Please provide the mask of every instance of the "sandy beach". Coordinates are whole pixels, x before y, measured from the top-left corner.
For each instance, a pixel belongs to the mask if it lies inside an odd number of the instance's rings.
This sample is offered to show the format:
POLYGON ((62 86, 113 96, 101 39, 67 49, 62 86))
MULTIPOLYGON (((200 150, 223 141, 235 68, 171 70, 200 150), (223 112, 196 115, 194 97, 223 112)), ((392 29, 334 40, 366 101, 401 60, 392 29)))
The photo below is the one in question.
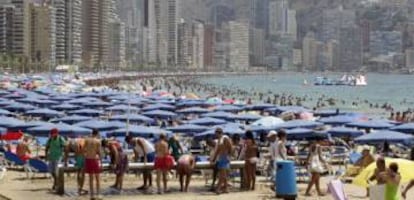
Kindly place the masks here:
MULTIPOLYGON (((217 195, 208 191, 208 186, 205 185, 204 179, 200 176, 195 176, 190 186, 190 190, 187 194, 179 192, 178 180, 173 179, 169 181, 171 193, 161 195, 155 194, 155 188, 148 192, 141 192, 134 189, 141 184, 141 179, 131 174, 126 177, 125 182, 125 190, 120 194, 108 188, 114 180, 113 175, 108 175, 104 174, 102 186, 104 199, 118 200, 123 199, 127 200, 131 199, 173 200, 206 200, 227 199, 250 200, 255 199, 259 200, 272 199, 276 199, 274 194, 269 188, 269 183, 264 182, 262 177, 258 183, 256 191, 248 192, 241 192, 238 188, 238 181, 232 183, 233 186, 229 194, 217 195)), ((66 178, 66 192, 64 196, 58 196, 50 192, 51 179, 47 178, 41 174, 36 175, 34 179, 26 179, 25 173, 21 172, 8 171, 4 179, 0 181, 0 189, 1 199, 25 200, 29 199, 56 200, 85 200, 90 199, 88 195, 80 197, 76 194, 76 185, 74 173, 66 178)), ((349 184, 345 184, 345 191, 350 200, 369 200, 365 196, 365 189, 349 184)), ((298 184, 298 188, 299 194, 298 199, 315 200, 327 200, 334 199, 328 194, 323 197, 317 197, 316 194, 312 197, 303 197, 306 184, 298 184)), ((322 187, 326 191, 326 184, 331 178, 326 177, 322 179, 322 187)), ((414 190, 407 195, 414 198, 414 190)), ((89 183, 85 181, 85 187, 89 183)))

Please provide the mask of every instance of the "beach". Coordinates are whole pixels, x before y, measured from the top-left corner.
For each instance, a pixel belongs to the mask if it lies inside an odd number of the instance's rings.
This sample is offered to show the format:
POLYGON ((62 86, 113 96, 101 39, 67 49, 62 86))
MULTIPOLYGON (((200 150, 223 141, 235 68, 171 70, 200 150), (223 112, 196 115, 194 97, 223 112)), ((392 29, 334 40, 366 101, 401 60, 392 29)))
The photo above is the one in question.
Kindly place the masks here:
MULTIPOLYGON (((191 182, 189 193, 182 193, 178 191, 179 187, 177 179, 169 182, 172 193, 162 195, 154 194, 145 194, 134 189, 143 181, 132 175, 128 175, 125 180, 125 192, 121 195, 117 194, 105 195, 103 199, 116 200, 142 199, 165 200, 206 200, 227 199, 250 200, 255 199, 259 200, 276 199, 274 194, 269 188, 269 184, 259 180, 256 191, 242 192, 238 190, 238 182, 234 184, 236 188, 232 188, 231 193, 219 195, 209 192, 202 177, 198 176, 191 182)), ((25 174, 23 173, 9 171, 4 180, 0 181, 0 194, 8 199, 19 200, 33 199, 52 200, 88 200, 89 196, 78 197, 76 193, 76 186, 74 174, 70 177, 66 178, 68 191, 63 196, 59 196, 50 192, 50 179, 45 179, 43 175, 36 175, 37 178, 30 180, 25 180, 25 174)), ((349 184, 345 184, 345 191, 350 200, 369 200, 365 197, 366 191, 362 188, 349 184)), ((298 200, 330 200, 333 198, 328 194, 324 197, 317 197, 315 193, 313 197, 303 197, 306 184, 298 184, 298 200)), ((110 189, 107 189, 114 179, 113 175, 103 175, 103 191, 109 193, 110 189)), ((325 177, 321 183, 323 189, 326 190, 326 183, 331 178, 325 177)), ((414 196, 414 191, 409 191, 408 196, 414 196)))

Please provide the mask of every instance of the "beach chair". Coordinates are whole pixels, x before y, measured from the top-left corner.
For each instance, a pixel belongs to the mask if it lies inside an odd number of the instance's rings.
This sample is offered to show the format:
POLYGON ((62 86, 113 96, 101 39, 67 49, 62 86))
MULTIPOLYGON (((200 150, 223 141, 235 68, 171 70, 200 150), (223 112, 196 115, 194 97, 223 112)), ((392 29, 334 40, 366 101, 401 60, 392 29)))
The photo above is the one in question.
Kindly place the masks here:
POLYGON ((348 200, 348 198, 344 190, 344 188, 343 183, 339 180, 333 180, 329 182, 328 187, 328 191, 331 195, 334 200, 348 200))
POLYGON ((333 151, 330 155, 332 165, 333 164, 337 164, 346 165, 348 161, 348 157, 349 153, 347 149, 345 147, 335 146, 333 151))
POLYGON ((26 173, 27 178, 29 178, 29 172, 31 172, 31 169, 27 162, 25 162, 22 160, 15 154, 11 152, 5 152, 4 154, 6 159, 8 163, 8 166, 13 167, 13 166, 18 167, 22 167, 23 169, 26 173))
POLYGON ((31 166, 32 172, 32 178, 34 178, 34 176, 36 173, 40 173, 45 175, 45 178, 49 172, 49 169, 47 163, 39 159, 31 159, 28 161, 30 168, 31 166))
POLYGON ((296 166, 295 169, 296 174, 297 182, 304 183, 308 183, 310 179, 309 180, 310 175, 307 168, 305 167, 307 166, 296 166))

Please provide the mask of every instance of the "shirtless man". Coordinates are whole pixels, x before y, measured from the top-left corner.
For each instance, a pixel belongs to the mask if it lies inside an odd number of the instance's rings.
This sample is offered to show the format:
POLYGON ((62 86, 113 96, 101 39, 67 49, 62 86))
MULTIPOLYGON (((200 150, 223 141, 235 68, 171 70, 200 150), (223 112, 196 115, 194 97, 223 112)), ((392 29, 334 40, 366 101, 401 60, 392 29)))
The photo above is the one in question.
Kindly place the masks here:
POLYGON ((128 166, 128 160, 127 155, 122 149, 121 145, 118 141, 114 140, 103 140, 102 143, 102 147, 108 149, 111 160, 111 169, 115 171, 114 172, 116 176, 115 184, 110 187, 120 190, 122 190, 123 183, 123 179, 124 175, 127 170, 128 166))
POLYGON ((217 167, 219 171, 219 181, 217 185, 216 193, 218 194, 223 193, 228 193, 228 173, 230 169, 230 158, 233 151, 232 144, 230 139, 228 136, 224 135, 222 129, 218 128, 215 133, 216 136, 218 140, 217 149, 213 158, 210 162, 212 162, 216 161, 217 167))
POLYGON ((167 174, 169 171, 173 166, 174 162, 173 157, 169 155, 168 146, 167 140, 165 135, 161 134, 158 142, 156 143, 155 148, 156 152, 156 156, 154 164, 154 169, 156 170, 157 180, 157 184, 158 194, 162 194, 164 192, 167 192, 167 174), (161 190, 161 176, 163 180, 163 192, 161 190))
POLYGON ((178 160, 177 168, 177 172, 179 176, 180 186, 180 191, 183 192, 188 192, 188 188, 191 178, 192 173, 195 166, 195 160, 193 156, 191 155, 182 155, 178 160), (184 183, 184 176, 186 176, 185 184, 185 188, 183 187, 184 183))
MULTIPOLYGON (((155 149, 153 144, 144 138, 139 138, 141 137, 134 138, 130 135, 125 138, 126 143, 127 143, 133 147, 134 155, 135 153, 135 159, 137 162, 138 158, 143 157, 143 161, 145 165, 148 162, 154 162, 155 158, 155 149)), ((149 188, 147 187, 152 187, 152 178, 151 171, 149 170, 144 170, 143 173, 143 177, 144 181, 143 186, 142 186, 136 189, 141 190, 145 190, 149 188), (148 186, 147 184, 148 181, 148 186)))
POLYGON ((101 199, 99 198, 100 190, 100 183, 101 161, 101 143, 99 139, 99 133, 97 130, 93 130, 92 135, 85 140, 85 145, 84 149, 85 157, 85 172, 90 175, 89 176, 90 190, 90 194, 91 200, 101 199), (94 177, 96 181, 96 193, 98 197, 96 198, 95 199, 94 192, 94 188, 93 183, 94 177))
POLYGON ((16 153, 19 158, 23 161, 25 162, 30 159, 30 156, 31 152, 28 145, 29 141, 27 137, 24 137, 23 141, 18 144, 16 148, 16 153))
POLYGON ((65 167, 68 166, 68 160, 70 152, 75 154, 75 166, 77 170, 77 174, 78 192, 79 196, 87 193, 87 191, 83 189, 85 178, 85 172, 84 168, 85 164, 85 157, 84 153, 85 139, 83 138, 79 138, 77 139, 73 139, 69 140, 67 145, 65 147, 64 159, 64 163, 65 167))

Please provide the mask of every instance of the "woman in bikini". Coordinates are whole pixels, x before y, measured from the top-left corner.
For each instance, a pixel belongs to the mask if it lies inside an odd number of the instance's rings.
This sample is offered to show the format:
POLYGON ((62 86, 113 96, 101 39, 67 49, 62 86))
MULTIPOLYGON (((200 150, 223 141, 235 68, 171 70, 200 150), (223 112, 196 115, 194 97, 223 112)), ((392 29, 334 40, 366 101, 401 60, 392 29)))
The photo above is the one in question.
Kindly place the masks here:
POLYGON ((244 170, 245 174, 244 183, 244 189, 247 190, 254 190, 255 188, 256 176, 256 164, 258 160, 257 156, 258 150, 258 148, 255 142, 253 134, 251 131, 247 131, 245 137, 245 144, 243 152, 244 152, 245 166, 244 170))

